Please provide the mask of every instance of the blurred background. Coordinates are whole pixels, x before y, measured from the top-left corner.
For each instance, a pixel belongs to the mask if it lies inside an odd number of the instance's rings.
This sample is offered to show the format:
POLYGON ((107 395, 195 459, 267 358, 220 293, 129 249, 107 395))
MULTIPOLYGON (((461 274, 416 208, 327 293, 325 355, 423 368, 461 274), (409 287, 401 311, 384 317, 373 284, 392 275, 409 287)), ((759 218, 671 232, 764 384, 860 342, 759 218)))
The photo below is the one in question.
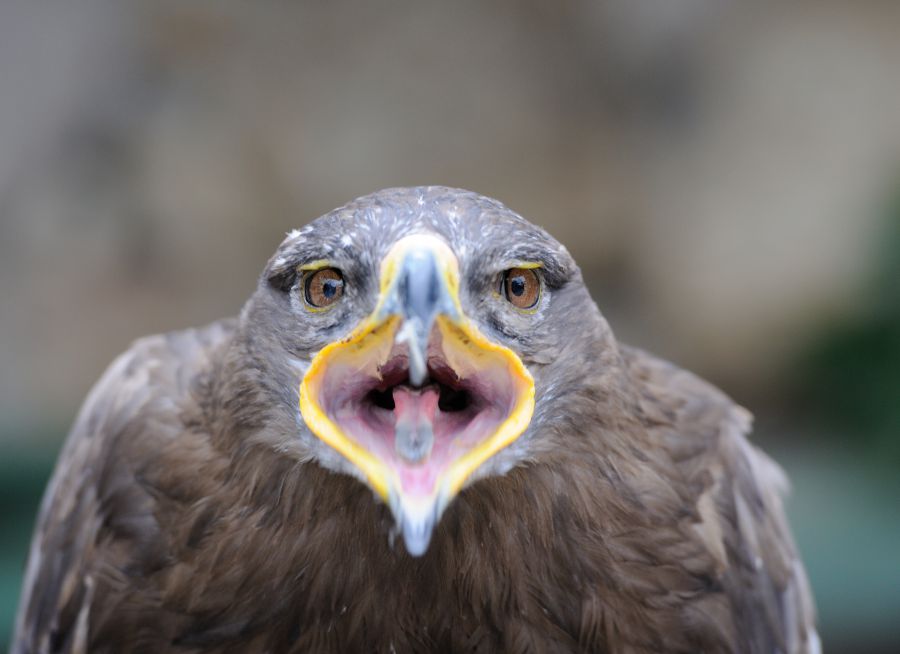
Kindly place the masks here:
POLYGON ((497 197, 568 245, 620 340, 643 346, 709 377, 757 415, 755 439, 783 464, 794 482, 789 512, 818 600, 822 637, 828 652, 900 652, 900 2, 886 1, 598 0, 498 0, 251 3, 235 0, 42 3, 2 0, 0 18, 0 652, 9 638, 36 507, 62 439, 88 389, 115 355, 140 335, 201 324, 237 312, 284 233, 355 197, 388 186, 445 183, 497 197))

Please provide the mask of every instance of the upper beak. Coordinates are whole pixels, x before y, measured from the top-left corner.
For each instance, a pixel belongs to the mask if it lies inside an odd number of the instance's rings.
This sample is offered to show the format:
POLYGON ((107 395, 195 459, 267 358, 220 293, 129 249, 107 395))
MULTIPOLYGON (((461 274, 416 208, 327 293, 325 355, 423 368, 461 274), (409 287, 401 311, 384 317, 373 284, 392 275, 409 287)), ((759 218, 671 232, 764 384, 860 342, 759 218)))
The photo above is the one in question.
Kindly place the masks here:
POLYGON ((395 316, 402 318, 402 325, 396 336, 395 342, 408 345, 410 383, 420 387, 427 379, 427 353, 430 335, 436 319, 440 314, 457 320, 459 316, 458 301, 448 288, 456 267, 454 255, 442 251, 447 247, 430 243, 431 237, 414 237, 403 255, 397 273, 389 282, 388 293, 378 312, 382 320, 395 316))
POLYGON ((534 382, 516 353, 486 338, 462 312, 459 297, 459 267, 455 256, 443 240, 431 235, 412 235, 397 242, 382 262, 378 302, 374 311, 345 338, 327 345, 314 357, 300 386, 300 410, 312 432, 339 452, 358 469, 375 493, 389 504, 411 555, 424 554, 441 513, 483 462, 518 438, 529 425, 534 406, 534 382), (448 407, 446 396, 462 397, 461 407, 448 407))

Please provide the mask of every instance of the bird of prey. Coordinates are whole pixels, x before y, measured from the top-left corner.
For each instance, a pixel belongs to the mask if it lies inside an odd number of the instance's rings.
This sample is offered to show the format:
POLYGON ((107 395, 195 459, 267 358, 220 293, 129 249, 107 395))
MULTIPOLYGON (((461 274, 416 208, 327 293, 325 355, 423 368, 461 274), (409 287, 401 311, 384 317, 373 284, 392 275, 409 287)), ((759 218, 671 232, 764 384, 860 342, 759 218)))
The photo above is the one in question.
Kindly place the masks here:
POLYGON ((620 345, 589 295, 573 257, 554 238, 493 199, 449 187, 388 189, 354 201, 289 234, 267 264, 240 316, 200 328, 141 339, 115 361, 90 393, 65 445, 44 500, 30 555, 12 652, 48 652, 266 652, 594 652, 634 654, 654 652, 819 653, 811 593, 782 509, 785 478, 775 464, 748 442, 749 415, 714 386, 643 351, 620 345))

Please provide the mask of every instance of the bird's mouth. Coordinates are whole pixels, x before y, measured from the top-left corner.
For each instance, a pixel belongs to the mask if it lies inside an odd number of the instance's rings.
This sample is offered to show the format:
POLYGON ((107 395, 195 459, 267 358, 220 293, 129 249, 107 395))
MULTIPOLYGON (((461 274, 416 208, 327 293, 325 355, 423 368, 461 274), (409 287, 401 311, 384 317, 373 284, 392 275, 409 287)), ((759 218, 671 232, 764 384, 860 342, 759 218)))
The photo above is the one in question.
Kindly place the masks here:
POLYGON ((529 424, 534 406, 534 381, 518 356, 511 350, 486 338, 461 311, 457 295, 458 277, 455 258, 441 239, 429 235, 403 238, 388 255, 382 267, 381 295, 377 309, 346 338, 324 347, 314 359, 300 386, 300 407, 304 419, 311 430, 353 464, 376 493, 390 506, 410 553, 420 555, 426 550, 434 527, 446 506, 485 461, 519 437, 529 424))

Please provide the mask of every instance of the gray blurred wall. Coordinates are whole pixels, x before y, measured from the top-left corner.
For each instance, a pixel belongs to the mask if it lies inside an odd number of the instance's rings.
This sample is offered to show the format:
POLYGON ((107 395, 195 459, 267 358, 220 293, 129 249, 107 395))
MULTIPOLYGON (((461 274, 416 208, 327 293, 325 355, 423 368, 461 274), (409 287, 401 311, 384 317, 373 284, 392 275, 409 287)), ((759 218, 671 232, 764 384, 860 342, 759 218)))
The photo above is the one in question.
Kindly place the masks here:
POLYGON ((619 334, 701 369, 716 378, 751 387, 771 378, 809 325, 852 309, 875 235, 877 200, 895 177, 900 147, 900 13, 897 2, 747 2, 704 0, 517 2, 256 3, 222 2, 41 3, 5 0, 0 12, 0 411, 22 420, 68 418, 106 362, 140 334, 201 323, 237 311, 282 233, 360 194, 385 186, 436 183, 466 187, 498 197, 569 244, 619 334))

